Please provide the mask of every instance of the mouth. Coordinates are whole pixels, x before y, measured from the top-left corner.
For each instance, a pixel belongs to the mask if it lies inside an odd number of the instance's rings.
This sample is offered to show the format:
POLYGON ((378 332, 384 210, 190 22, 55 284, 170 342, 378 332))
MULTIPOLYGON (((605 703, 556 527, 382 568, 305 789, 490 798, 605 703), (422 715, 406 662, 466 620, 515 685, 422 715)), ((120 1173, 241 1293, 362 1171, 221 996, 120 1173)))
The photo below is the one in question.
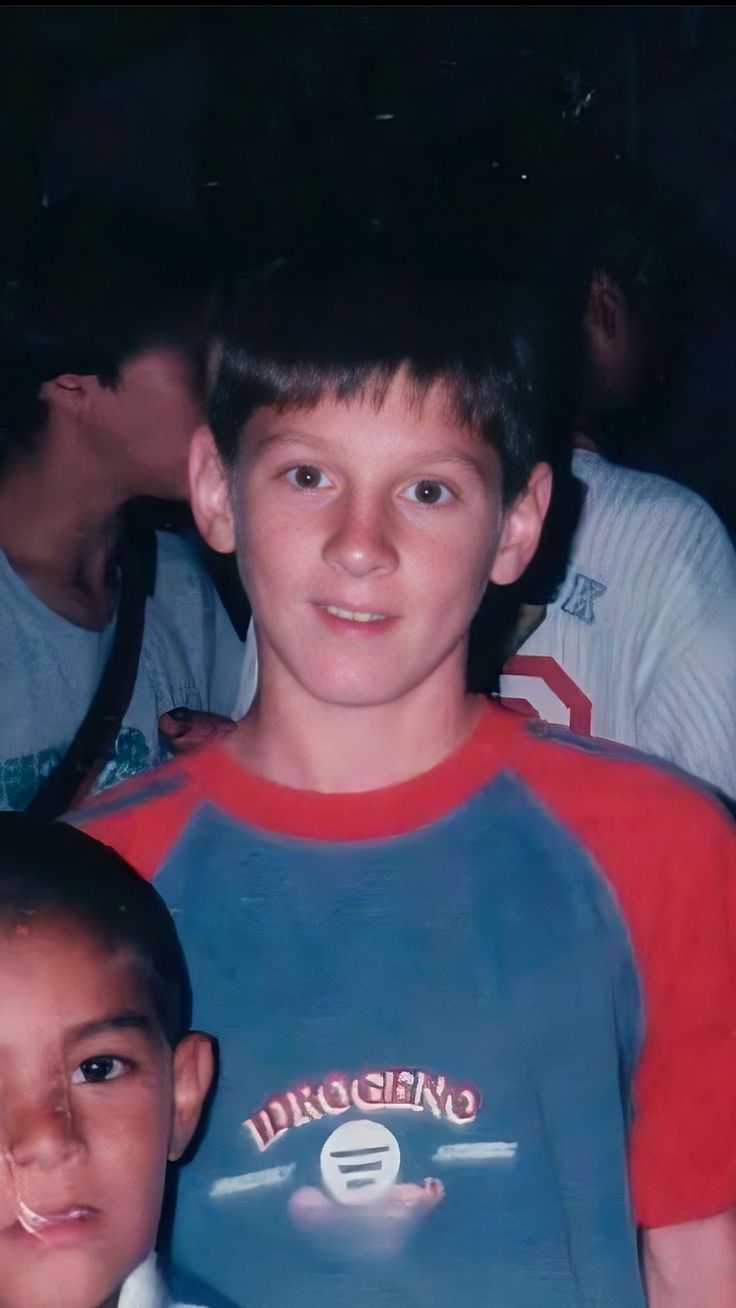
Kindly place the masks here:
POLYGON ((31 1208, 19 1200, 17 1218, 11 1232, 19 1238, 30 1237, 44 1243, 57 1245, 74 1244, 85 1238, 90 1232, 99 1211, 86 1205, 69 1205, 63 1208, 41 1211, 31 1208))
POLYGON ((321 604, 317 606, 332 617, 343 621, 366 624, 390 621, 390 615, 365 611, 357 611, 330 604, 321 604))

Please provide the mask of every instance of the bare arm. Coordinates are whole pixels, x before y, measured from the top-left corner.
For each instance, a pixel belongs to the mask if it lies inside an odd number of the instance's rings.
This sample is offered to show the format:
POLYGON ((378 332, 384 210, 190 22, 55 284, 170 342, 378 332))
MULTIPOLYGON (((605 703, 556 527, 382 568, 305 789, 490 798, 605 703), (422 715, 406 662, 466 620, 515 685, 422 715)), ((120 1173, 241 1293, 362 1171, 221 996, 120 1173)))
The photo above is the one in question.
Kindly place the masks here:
POLYGON ((643 1245, 645 1282, 649 1308, 733 1308, 736 1303, 736 1209, 732 1209, 712 1218, 644 1231, 643 1245))

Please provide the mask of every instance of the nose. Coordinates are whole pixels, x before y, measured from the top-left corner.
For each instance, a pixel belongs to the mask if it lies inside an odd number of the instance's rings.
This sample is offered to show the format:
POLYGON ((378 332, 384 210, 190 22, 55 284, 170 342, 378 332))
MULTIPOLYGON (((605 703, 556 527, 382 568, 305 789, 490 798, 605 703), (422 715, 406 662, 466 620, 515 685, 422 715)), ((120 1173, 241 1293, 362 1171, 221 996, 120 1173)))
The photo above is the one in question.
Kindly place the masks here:
POLYGON ((4 1102, 2 1108, 1 1127, 3 1150, 7 1162, 17 1169, 37 1168, 49 1170, 69 1161, 82 1151, 83 1144, 78 1132, 71 1106, 63 1094, 35 1098, 22 1104, 11 1105, 4 1102))
POLYGON ((397 567, 399 558, 396 539, 396 530, 390 506, 377 497, 361 499, 350 495, 336 505, 330 532, 323 549, 323 556, 329 565, 355 577, 365 576, 375 572, 390 573, 397 567))

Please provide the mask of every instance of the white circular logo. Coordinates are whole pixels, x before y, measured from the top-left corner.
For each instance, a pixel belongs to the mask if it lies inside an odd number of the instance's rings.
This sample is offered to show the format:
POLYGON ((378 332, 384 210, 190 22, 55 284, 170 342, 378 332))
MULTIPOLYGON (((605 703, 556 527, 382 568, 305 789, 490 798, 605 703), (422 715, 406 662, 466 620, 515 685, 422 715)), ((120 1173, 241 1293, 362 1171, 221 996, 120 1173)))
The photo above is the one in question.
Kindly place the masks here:
POLYGON ((325 1187, 332 1198, 340 1204, 351 1205, 370 1204, 392 1187, 398 1175, 400 1164, 400 1149, 397 1140, 385 1126, 370 1120, 356 1120, 344 1123, 329 1136, 322 1149, 320 1159, 322 1177, 325 1187))

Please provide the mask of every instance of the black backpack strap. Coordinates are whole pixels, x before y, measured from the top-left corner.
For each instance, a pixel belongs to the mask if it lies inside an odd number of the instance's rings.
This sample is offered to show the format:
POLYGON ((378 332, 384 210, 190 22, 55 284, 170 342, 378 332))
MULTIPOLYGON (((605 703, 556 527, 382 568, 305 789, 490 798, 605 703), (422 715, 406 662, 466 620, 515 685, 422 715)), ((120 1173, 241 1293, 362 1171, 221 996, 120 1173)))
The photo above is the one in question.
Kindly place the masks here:
POLYGON ((120 589, 116 624, 112 647, 90 706, 66 753, 52 773, 43 780, 26 812, 41 820, 54 820, 72 808, 79 806, 89 793, 110 755, 130 702, 137 676, 144 629, 146 600, 154 591, 156 572, 156 536, 152 526, 138 520, 134 527, 123 534, 120 553, 120 589))
POLYGON ((240 578, 235 554, 224 555, 214 550, 206 543, 196 527, 189 504, 149 499, 139 509, 146 512, 147 519, 160 531, 173 532, 186 538, 196 551, 240 640, 245 641, 251 618, 251 608, 240 578))

